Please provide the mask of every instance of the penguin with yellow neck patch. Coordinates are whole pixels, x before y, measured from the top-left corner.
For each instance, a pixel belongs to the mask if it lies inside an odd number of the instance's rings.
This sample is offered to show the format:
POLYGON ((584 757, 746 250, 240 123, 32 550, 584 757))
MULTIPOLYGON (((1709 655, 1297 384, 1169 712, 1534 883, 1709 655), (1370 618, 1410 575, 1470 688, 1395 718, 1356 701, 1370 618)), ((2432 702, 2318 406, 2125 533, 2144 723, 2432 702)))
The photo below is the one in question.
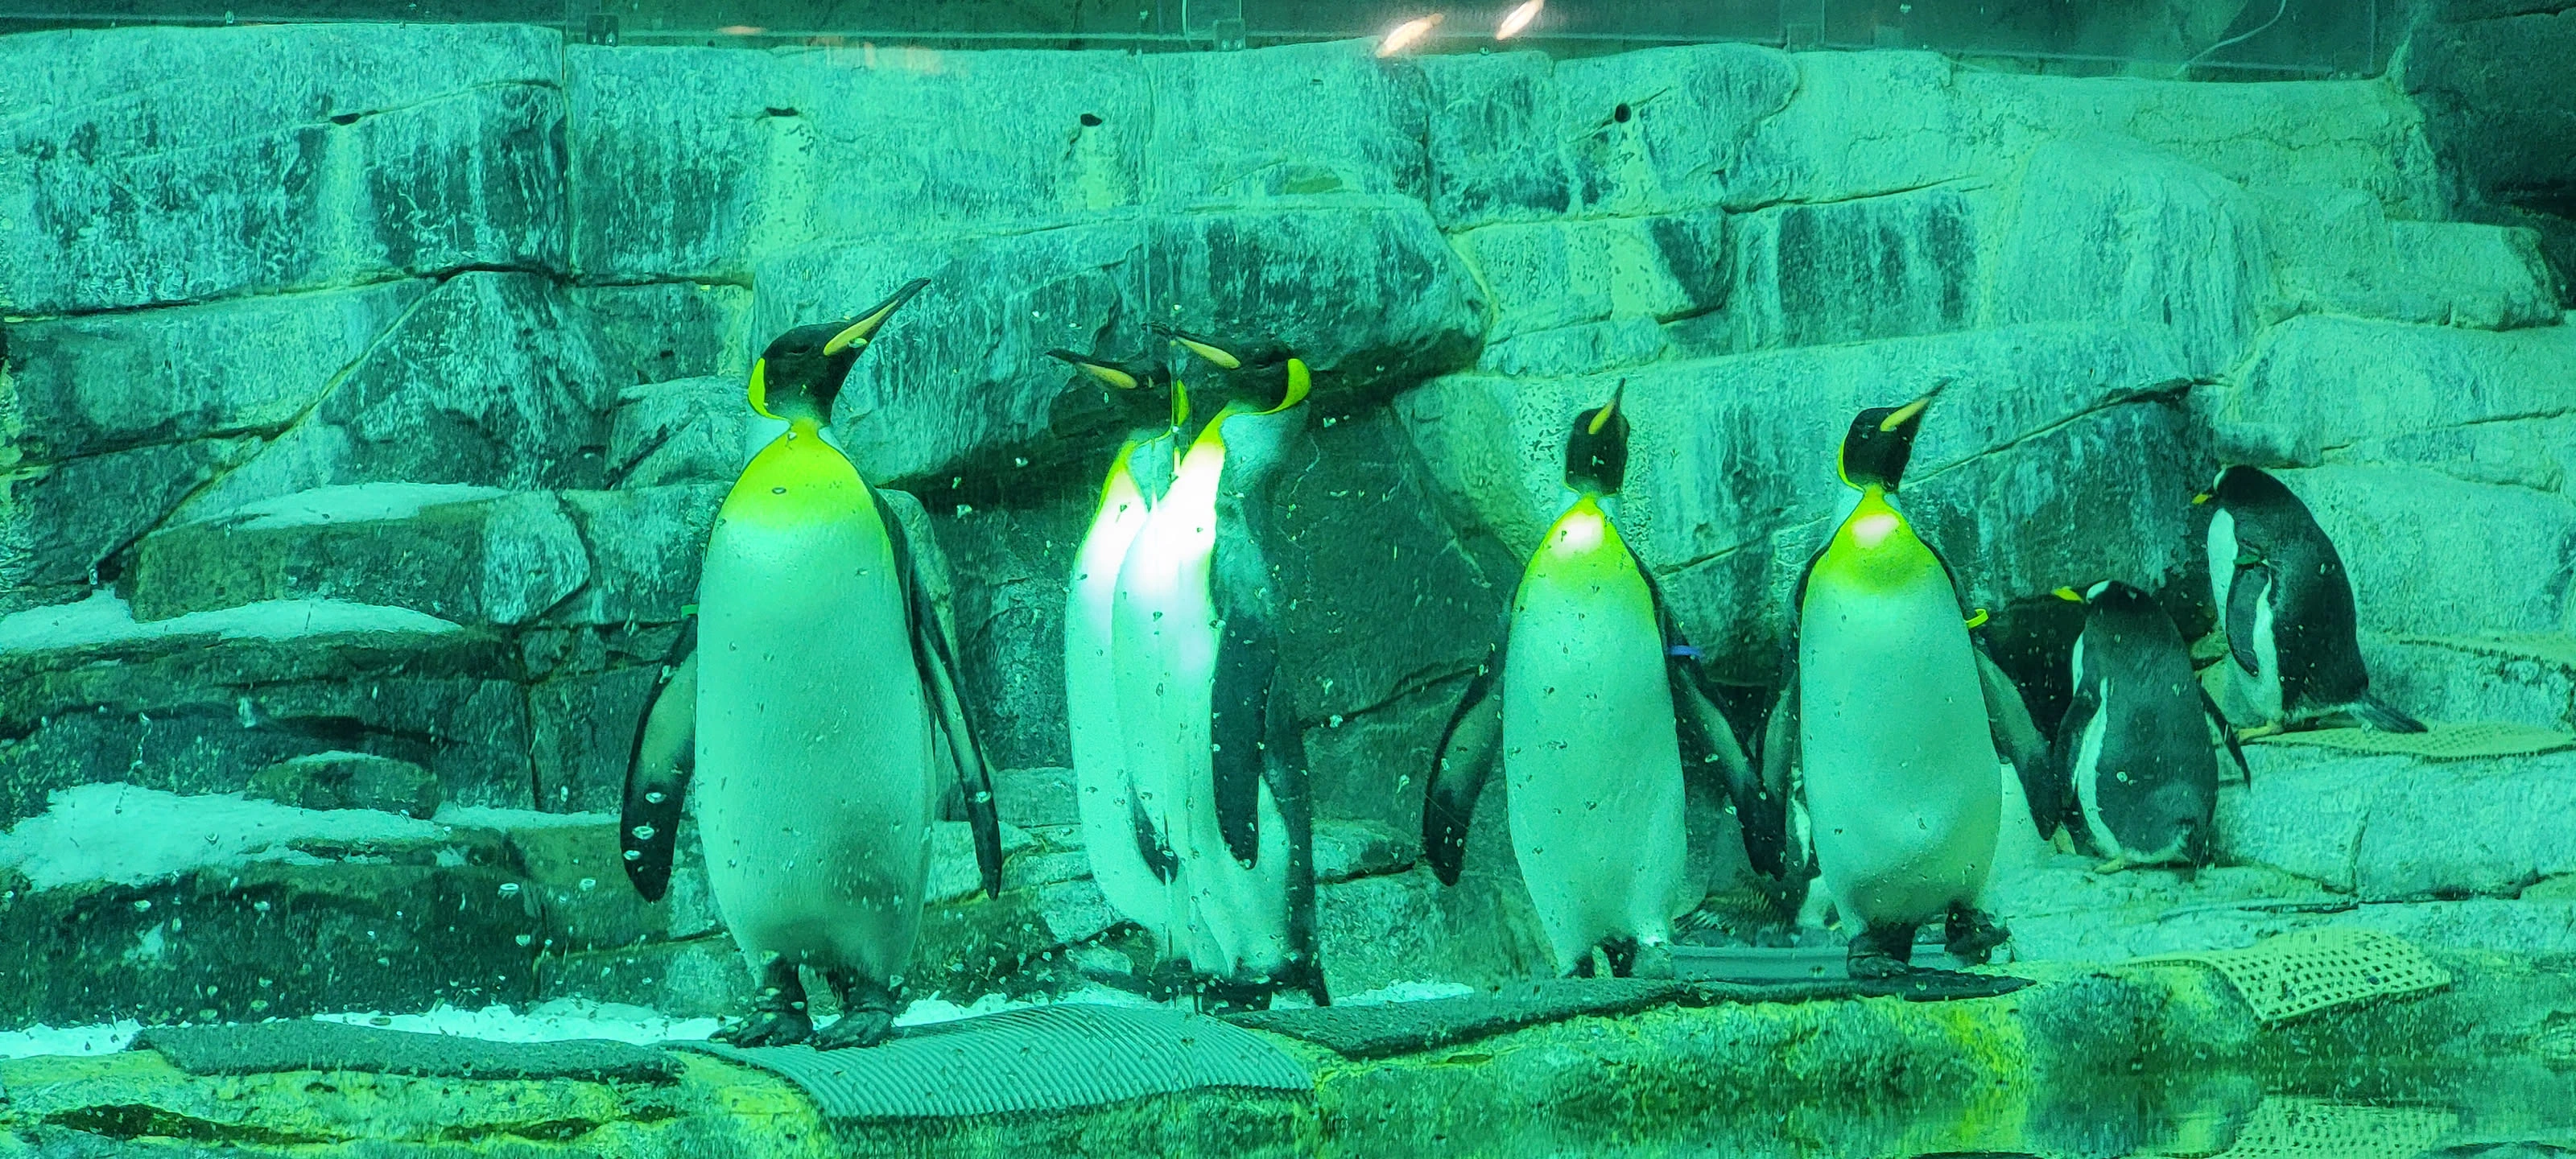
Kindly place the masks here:
POLYGON ((674 657, 637 733, 622 823, 630 878, 649 899, 664 888, 683 788, 692 790, 716 906, 763 986, 751 1017, 716 1036, 735 1045, 871 1046, 888 1034, 917 933, 943 774, 961 781, 986 891, 998 894, 1001 850, 989 773, 961 703, 954 656, 893 510, 823 434, 835 399, 856 359, 891 315, 927 283, 917 280, 859 317, 792 329, 772 342, 750 372, 748 405, 787 428, 754 457, 722 504, 706 550, 691 652, 674 657), (798 967, 815 967, 840 997, 843 1017, 817 1032, 808 1014, 798 967))
POLYGON ((1853 931, 1848 964, 1853 977, 1888 977, 1908 972, 1916 928, 1935 919, 1945 919, 1948 950, 1960 960, 1978 964, 2010 935, 1976 905, 1996 855, 2002 796, 1998 738, 2027 784, 2046 781, 2046 754, 2018 691, 1970 639, 1969 627, 1983 615, 1968 616, 1949 569, 1894 502, 1916 435, 1937 389, 1904 406, 1862 410, 1842 442, 1838 472, 1860 496, 1797 583, 1787 682, 1765 730, 1763 781, 1804 804, 1805 836, 1824 890, 1853 931))
POLYGON ((1168 858, 1171 908, 1163 929, 1166 956, 1187 957, 1205 1008, 1263 1007, 1278 989, 1303 989, 1318 1005, 1328 1001, 1316 951, 1310 805, 1304 752, 1289 690, 1277 676, 1279 618, 1288 602, 1263 546, 1277 536, 1272 485, 1303 427, 1310 372, 1297 358, 1281 358, 1274 374, 1235 353, 1236 345, 1192 339, 1257 372, 1231 375, 1227 401, 1188 445, 1173 481, 1135 535, 1119 567, 1109 614, 1116 719, 1138 805, 1131 838, 1148 864, 1168 858))
POLYGON ((1574 498, 1531 556, 1514 598, 1503 638, 1470 685, 1444 731, 1426 790, 1424 829, 1426 856, 1445 885, 1457 882, 1476 798, 1498 763, 1507 780, 1512 846, 1559 973, 1591 974, 1598 948, 1615 976, 1671 976, 1671 921, 1699 904, 1686 881, 1685 770, 1720 764, 1732 783, 1745 780, 1749 764, 1704 681, 1694 650, 1680 636, 1649 572, 1621 537, 1614 514, 1628 456, 1629 421, 1621 411, 1624 382, 1607 403, 1578 414, 1566 440, 1564 484, 1574 498))

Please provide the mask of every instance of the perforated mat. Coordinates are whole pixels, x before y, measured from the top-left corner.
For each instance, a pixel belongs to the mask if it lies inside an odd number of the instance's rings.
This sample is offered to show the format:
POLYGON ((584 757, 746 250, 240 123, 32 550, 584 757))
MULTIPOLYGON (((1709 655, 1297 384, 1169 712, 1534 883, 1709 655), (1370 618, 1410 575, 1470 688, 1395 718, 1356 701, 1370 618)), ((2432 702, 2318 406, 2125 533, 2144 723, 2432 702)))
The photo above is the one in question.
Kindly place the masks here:
POLYGON ((2397 733, 2358 728, 2337 728, 2290 732, 2249 739, 2246 743, 2311 746, 2374 754, 2397 754, 2437 760, 2533 755, 2576 746, 2576 734, 2507 722, 2430 723, 2425 733, 2397 733))
POLYGON ((2185 962, 2206 965, 2217 971, 2244 999, 2260 1021, 2268 1026, 2319 1010, 2378 997, 2410 994, 2447 985, 2452 977, 2405 940, 2375 930, 2330 926, 2284 933, 2243 949, 2160 955, 2135 960, 2142 963, 2185 962))
POLYGON ((1247 1088, 1310 1093, 1313 1079, 1302 1067, 1257 1035, 1216 1020, 1164 1009, 1060 1003, 911 1028, 877 1046, 820 1052, 806 1046, 741 1048, 706 1042, 669 1042, 671 1048, 699 1051, 771 1071, 806 1091, 827 1119, 848 1122, 1069 1109, 1202 1088, 1247 1088))
POLYGON ((2247 1117, 2232 1146, 2212 1159, 2413 1159, 2424 1154, 2455 1126, 2458 1118, 2450 1112, 2431 1108, 2358 1105, 2303 1098, 2273 1096, 2265 1098, 2247 1117))

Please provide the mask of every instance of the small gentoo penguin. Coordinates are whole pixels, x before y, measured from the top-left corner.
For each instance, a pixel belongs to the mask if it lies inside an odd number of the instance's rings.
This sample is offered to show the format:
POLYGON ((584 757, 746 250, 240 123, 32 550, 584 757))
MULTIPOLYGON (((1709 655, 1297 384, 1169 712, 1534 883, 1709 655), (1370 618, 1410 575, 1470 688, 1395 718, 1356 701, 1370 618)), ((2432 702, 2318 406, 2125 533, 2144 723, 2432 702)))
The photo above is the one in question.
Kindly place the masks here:
POLYGON ((2054 765, 2071 784, 2065 822, 2081 846, 2105 860, 2105 872, 2134 865, 2202 866, 2208 863, 2219 770, 2209 729, 2213 720, 2241 768, 2244 762, 2231 731, 2193 674, 2188 650, 2170 616, 2146 593, 2118 581, 2103 581, 2082 593, 2062 587, 2058 597, 2085 605, 2085 623, 2071 654, 2072 696, 2057 733, 2054 765))
POLYGON ((1979 963, 2010 935, 1976 905, 1996 855, 2002 796, 1997 740, 2002 737, 2025 784, 2046 779, 2046 757, 2019 693, 1972 642, 1966 613, 1950 571, 1893 501, 1924 413, 1939 387, 1910 404, 1862 410, 1841 445, 1838 472, 1859 498, 1798 582, 1788 682, 1766 728, 1763 781, 1804 802, 1805 825, 1822 886, 1846 922, 1860 926, 1850 941, 1849 968, 1854 977, 1889 977, 1909 971, 1914 933, 1923 922, 1946 919, 1948 950, 1964 962, 1979 963))
POLYGON ((917 932, 943 775, 960 780, 986 891, 998 894, 1002 852, 989 772, 959 697, 955 658, 895 514, 823 434, 833 402, 857 357, 888 318, 927 283, 917 280, 859 317, 792 329, 772 342, 750 372, 748 403, 758 415, 787 425, 747 466, 721 507, 707 547, 697 614, 640 725, 628 775, 622 834, 631 881, 650 899, 665 888, 683 788, 694 790, 712 892, 721 915, 763 986, 751 1017, 716 1036, 737 1045, 869 1046, 888 1034, 917 932), (818 968, 842 1001, 843 1017, 817 1032, 808 1013, 798 967, 818 968), (938 769, 936 730, 952 767, 938 769))
MULTIPOLYGON (((1134 792, 1131 838, 1139 858, 1172 886, 1170 915, 1163 924, 1166 955, 1188 959, 1201 1006, 1218 1011, 1263 1006, 1281 989, 1302 990, 1319 1005, 1329 1002, 1316 946, 1310 804, 1306 763, 1289 687, 1278 678, 1279 622, 1288 601, 1265 550, 1276 534, 1272 484, 1303 430, 1311 375, 1301 360, 1282 358, 1274 376, 1237 373, 1217 395, 1231 396, 1190 442, 1173 481, 1128 546, 1111 597, 1110 633, 1116 716, 1134 792)), ((1242 367, 1251 365, 1234 344, 1193 339, 1242 367)))
POLYGON ((2220 614, 2231 661, 2222 695, 2233 719, 2252 723, 2241 735, 2260 735, 2345 712, 2375 728, 2395 732, 2423 732, 2424 725, 2370 693, 2369 680, 2356 638, 2356 610, 2351 587, 2339 555, 2304 503, 2276 478, 2251 466, 2225 468, 2211 488, 2193 501, 2212 506, 2207 542, 2212 599, 2220 614))
POLYGON ((1511 843, 1560 973, 1589 974, 1599 947, 1616 975, 1671 976, 1672 921, 1702 900, 1686 892, 1685 770, 1719 763, 1732 786, 1750 778, 1749 762, 1712 698, 1693 649, 1680 637, 1648 571, 1620 535, 1613 512, 1627 463, 1629 420, 1621 411, 1624 383, 1605 404, 1577 414, 1566 439, 1564 484, 1573 498, 1533 553, 1516 592, 1503 639, 1469 687, 1445 730, 1425 792, 1426 857, 1445 884, 1457 883, 1475 800, 1497 760, 1507 778, 1511 843))

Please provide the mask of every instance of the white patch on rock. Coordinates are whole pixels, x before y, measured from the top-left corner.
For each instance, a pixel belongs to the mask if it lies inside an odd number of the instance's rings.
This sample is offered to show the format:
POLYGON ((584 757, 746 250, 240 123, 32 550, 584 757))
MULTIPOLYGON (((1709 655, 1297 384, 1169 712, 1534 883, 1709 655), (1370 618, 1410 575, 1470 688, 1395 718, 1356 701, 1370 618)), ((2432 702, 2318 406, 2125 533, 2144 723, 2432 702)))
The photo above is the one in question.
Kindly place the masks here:
POLYGON ((13 1059, 40 1056, 90 1056, 117 1053, 125 1050, 142 1027, 139 1022, 129 1019, 116 1022, 59 1028, 38 1024, 17 1031, 0 1031, 0 1058, 13 1059))
POLYGON ((243 530, 258 530, 311 525, 408 519, 429 508, 496 498, 510 493, 500 488, 455 484, 376 482, 362 484, 325 486, 251 503, 225 514, 243 530))
POLYGON ((566 998, 546 1001, 519 1012, 504 1004, 495 1004, 473 1011, 443 1004, 423 1013, 397 1014, 363 1011, 317 1014, 313 1020, 504 1042, 542 1042, 601 1039, 640 1044, 679 1040, 705 1040, 719 1027, 719 1020, 711 1017, 675 1018, 641 1006, 566 998))
POLYGON ((229 640, 256 639, 283 640, 338 633, 368 632, 438 634, 462 630, 455 623, 415 610, 330 600, 307 599, 267 601, 147 622, 135 621, 130 605, 109 589, 100 589, 85 601, 29 609, 0 618, 0 654, 209 635, 229 640))
POLYGON ((448 832, 442 825, 376 810, 307 810, 225 794, 189 797, 118 783, 80 785, 52 793, 48 812, 25 820, 0 838, 0 865, 20 871, 37 890, 99 880, 136 886, 199 869, 259 861, 314 863, 322 860, 293 849, 295 842, 320 838, 334 843, 434 838, 448 832))

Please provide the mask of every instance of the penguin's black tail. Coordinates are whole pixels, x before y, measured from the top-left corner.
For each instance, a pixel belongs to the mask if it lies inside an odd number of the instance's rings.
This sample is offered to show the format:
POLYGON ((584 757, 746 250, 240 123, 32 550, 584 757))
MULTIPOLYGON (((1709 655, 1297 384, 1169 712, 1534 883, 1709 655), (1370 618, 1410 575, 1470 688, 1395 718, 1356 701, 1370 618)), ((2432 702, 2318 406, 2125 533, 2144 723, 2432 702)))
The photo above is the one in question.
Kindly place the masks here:
POLYGON ((2425 725, 2405 713, 2373 695, 2366 693, 2350 706, 2350 710, 2369 726, 2377 730, 2398 733, 2422 733, 2428 730, 2425 725))

